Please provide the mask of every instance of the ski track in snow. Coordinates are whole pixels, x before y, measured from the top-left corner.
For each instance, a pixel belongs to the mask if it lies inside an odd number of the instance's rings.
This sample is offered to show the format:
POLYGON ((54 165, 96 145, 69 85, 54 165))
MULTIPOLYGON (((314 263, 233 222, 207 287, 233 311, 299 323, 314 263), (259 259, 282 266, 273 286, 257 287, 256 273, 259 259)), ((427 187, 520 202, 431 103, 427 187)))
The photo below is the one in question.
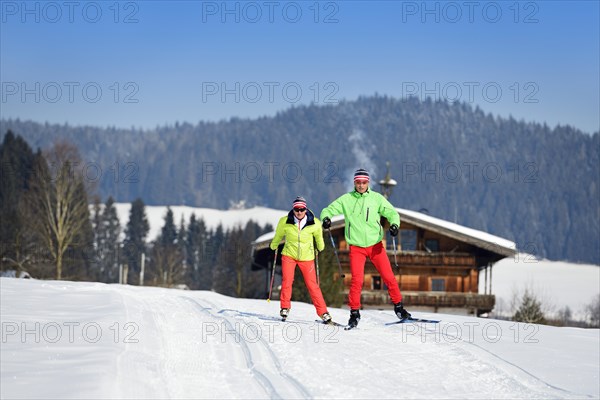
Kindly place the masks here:
MULTIPOLYGON (((460 373, 451 368, 451 372, 441 375, 442 379, 432 381, 431 386, 438 387, 433 393, 440 392, 445 393, 444 397, 453 398, 478 398, 484 396, 499 398, 589 398, 554 386, 533 375, 500 356, 476 344, 443 333, 450 343, 435 343, 430 346, 417 342, 403 344, 417 347, 414 353, 406 356, 407 371, 413 374, 420 372, 431 375, 431 365, 426 365, 419 361, 425 355, 436 356, 450 365, 460 365, 460 373), (476 390, 473 389, 473 381, 487 383, 476 390), (411 362, 411 357, 415 357, 411 362)), ((360 327, 356 332, 378 331, 374 334, 370 334, 367 339, 370 346, 376 345, 381 350, 376 350, 369 357, 349 359, 337 368, 334 361, 331 365, 332 370, 343 371, 349 367, 355 371, 373 370, 382 368, 381 362, 390 343, 388 335, 397 336, 398 332, 391 331, 384 325, 385 319, 367 317, 367 323, 361 322, 360 327)), ((254 319, 272 321, 282 324, 277 318, 254 312, 247 312, 231 309, 220 309, 217 314, 230 316, 229 325, 244 319, 254 319)), ((423 397, 423 389, 422 380, 418 380, 419 384, 413 386, 409 384, 404 387, 402 393, 394 392, 388 393, 386 397, 423 397)), ((368 391, 372 388, 372 382, 363 381, 360 375, 355 376, 354 385, 365 392, 352 393, 358 397, 367 396, 368 391)), ((312 325, 309 321, 289 319, 286 324, 300 324, 305 331, 304 336, 315 335, 306 331, 306 325, 312 325)), ((295 355, 289 351, 288 367, 293 367, 295 355)), ((412 324, 425 331, 427 324, 412 324)), ((214 303, 208 302, 214 311, 218 308, 214 303)), ((277 359, 273 350, 269 350, 273 358, 277 359)), ((279 344, 274 344, 273 348, 279 348, 279 344)), ((318 359, 318 354, 311 356, 318 359)), ((400 377, 403 369, 399 369, 400 377)), ((271 348, 265 343, 266 348, 271 348)))
MULTIPOLYGON (((582 399, 593 398, 593 396, 586 396, 560 388, 549 383, 495 353, 472 341, 466 340, 459 336, 449 334, 442 329, 428 329, 433 324, 423 323, 416 323, 409 325, 404 324, 391 325, 393 330, 395 326, 403 329, 414 325, 419 331, 419 337, 441 335, 447 339, 444 343, 435 343, 436 339, 428 340, 435 345, 430 353, 437 354, 441 358, 451 358, 461 365, 463 373, 479 380, 486 374, 487 385, 495 388, 493 392, 487 395, 496 398, 537 398, 541 399, 574 398, 582 399), (511 388, 505 394, 498 390, 503 388, 511 388)), ((456 385, 449 385, 444 383, 444 390, 448 392, 448 397, 456 397, 457 390, 456 385)), ((478 395, 469 397, 468 393, 472 388, 472 382, 467 379, 467 384, 463 387, 465 398, 477 398, 478 395)), ((387 320, 375 318, 383 324, 387 320)), ((440 321, 441 327, 445 322, 440 321)), ((420 354, 424 354, 421 349, 420 354)))
MULTIPOLYGON (((570 396, 581 397, 579 394, 560 388, 549 383, 511 362, 489 350, 475 343, 463 340, 462 338, 442 332, 442 335, 452 340, 459 340, 460 342, 476 348, 480 351, 484 352, 501 361, 502 361, 502 364, 497 364, 494 366, 507 370, 511 370, 509 372, 515 375, 522 373, 528 375, 520 382, 537 391, 536 385, 529 381, 528 377, 548 388, 559 392, 556 394, 552 394, 553 398, 556 395, 561 394, 570 396), (516 370, 518 372, 510 372, 516 370)), ((477 352, 467 348, 466 350, 476 354, 477 352)), ((485 354, 481 354, 480 357, 485 358, 485 354)), ((425 329, 424 327, 420 327, 421 329, 425 329)))
MULTIPOLYGON (((235 339, 242 351, 245 359, 246 366, 263 388, 268 398, 275 399, 308 399, 312 397, 305 387, 295 379, 283 371, 280 361, 263 338, 261 333, 256 332, 255 340, 248 340, 237 328, 238 324, 230 318, 221 313, 218 315, 211 311, 218 308, 216 305, 206 300, 201 301, 183 296, 182 299, 192 302, 204 313, 208 314, 214 319, 225 323, 229 332, 235 332, 235 339), (207 303, 210 307, 207 307, 201 303, 207 303)), ((250 330, 254 327, 250 325, 246 325, 250 330)))
MULTIPOLYGON (((163 389, 151 393, 152 398, 310 398, 299 383, 282 372, 276 358, 267 345, 261 340, 256 343, 250 343, 241 334, 235 334, 236 329, 233 323, 225 317, 215 315, 209 310, 218 308, 213 304, 203 299, 207 306, 196 299, 184 296, 157 296, 145 297, 143 308, 152 311, 151 317, 144 320, 144 326, 150 327, 149 332, 161 332, 160 337, 154 339, 145 337, 139 342, 146 342, 151 349, 147 349, 150 354, 154 353, 157 357, 154 361, 134 359, 139 365, 155 365, 150 372, 163 389), (213 327, 226 331, 228 336, 206 334, 213 327), (235 379, 230 380, 223 370, 235 375, 235 379), (213 371, 214 375, 207 376, 206 371, 213 371), (238 386, 243 382, 243 390, 238 386)), ((148 393, 131 392, 128 384, 124 381, 123 392, 126 397, 147 397, 148 393)), ((123 371, 136 371, 136 365, 131 363, 120 366, 123 371)), ((134 300, 128 307, 137 307, 134 300)))
POLYGON ((145 332, 158 332, 162 327, 158 324, 154 313, 148 311, 153 309, 148 302, 142 302, 131 296, 127 296, 127 291, 119 291, 127 318, 126 321, 138 321, 143 338, 135 343, 127 343, 116 361, 119 380, 117 386, 120 390, 120 396, 127 398, 163 398, 168 396, 168 386, 165 380, 165 369, 159 358, 152 356, 161 352, 165 341, 160 337, 145 336, 145 332), (154 379, 148 379, 149 375, 154 379))

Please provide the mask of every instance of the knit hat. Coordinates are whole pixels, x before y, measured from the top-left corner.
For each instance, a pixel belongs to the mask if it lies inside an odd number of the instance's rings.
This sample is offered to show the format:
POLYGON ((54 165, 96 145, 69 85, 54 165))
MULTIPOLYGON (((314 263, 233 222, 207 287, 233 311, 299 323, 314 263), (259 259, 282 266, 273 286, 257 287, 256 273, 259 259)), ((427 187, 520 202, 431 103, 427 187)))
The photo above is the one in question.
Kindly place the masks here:
POLYGON ((358 180, 364 180, 369 181, 370 179, 368 171, 365 170, 365 169, 359 168, 361 169, 356 170, 354 174, 354 180, 355 182, 358 180))
POLYGON ((297 196, 293 202, 293 208, 307 208, 307 204, 305 198, 301 196, 297 196))

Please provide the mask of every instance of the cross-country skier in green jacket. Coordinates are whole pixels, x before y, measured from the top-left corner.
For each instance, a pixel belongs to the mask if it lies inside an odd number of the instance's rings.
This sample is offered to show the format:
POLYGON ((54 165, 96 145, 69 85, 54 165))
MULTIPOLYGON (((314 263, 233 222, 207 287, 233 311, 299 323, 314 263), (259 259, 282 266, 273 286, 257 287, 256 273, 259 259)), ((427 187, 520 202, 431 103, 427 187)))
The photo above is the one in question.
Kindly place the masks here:
POLYGON ((395 313, 400 319, 409 318, 410 314, 403 308, 401 292, 394 276, 388 256, 382 242, 384 230, 380 223, 380 217, 384 217, 390 222, 390 234, 397 237, 400 221, 398 213, 385 197, 380 194, 369 189, 369 173, 363 169, 358 169, 354 175, 354 190, 339 197, 323 210, 320 215, 323 227, 327 230, 331 225, 331 217, 343 214, 345 219, 345 237, 350 247, 349 255, 350 259, 351 283, 349 294, 348 303, 351 310, 348 324, 350 328, 356 327, 360 319, 361 293, 364 280, 364 267, 367 256, 377 269, 387 287, 390 298, 394 304, 395 313))

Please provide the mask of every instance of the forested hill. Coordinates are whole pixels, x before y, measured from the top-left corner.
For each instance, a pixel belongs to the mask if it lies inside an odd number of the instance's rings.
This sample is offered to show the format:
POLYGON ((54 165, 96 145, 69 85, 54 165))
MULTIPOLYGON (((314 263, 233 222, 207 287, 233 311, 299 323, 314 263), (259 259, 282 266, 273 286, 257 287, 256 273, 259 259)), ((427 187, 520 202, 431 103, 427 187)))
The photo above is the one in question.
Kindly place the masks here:
POLYGON ((432 215, 514 240, 520 249, 547 258, 600 263, 600 232, 599 173, 600 133, 590 135, 568 126, 552 128, 545 125, 495 117, 467 104, 399 99, 377 96, 326 106, 293 107, 272 117, 253 119, 232 119, 215 123, 180 123, 151 130, 124 129, 54 125, 15 120, 0 120, 2 135, 9 129, 25 138, 33 148, 45 148, 58 138, 69 140, 79 147, 88 179, 97 181, 102 200, 111 194, 117 201, 128 202, 140 196, 149 205, 188 205, 219 208, 259 205, 287 209, 296 195, 304 195, 317 213, 332 200, 351 188, 351 173, 360 166, 369 169, 375 183, 384 177, 388 160, 392 176, 398 183, 390 198, 395 206, 416 210, 425 209, 432 215))

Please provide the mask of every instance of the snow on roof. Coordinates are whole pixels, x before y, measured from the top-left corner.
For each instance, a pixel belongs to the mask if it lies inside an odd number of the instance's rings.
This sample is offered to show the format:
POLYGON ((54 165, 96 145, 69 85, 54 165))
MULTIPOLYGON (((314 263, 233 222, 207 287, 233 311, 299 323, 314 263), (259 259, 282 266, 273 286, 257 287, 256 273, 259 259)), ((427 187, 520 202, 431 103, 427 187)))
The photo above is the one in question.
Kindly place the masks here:
POLYGON ((493 251, 499 251, 508 256, 513 256, 516 252, 516 244, 509 240, 482 231, 467 227, 431 216, 423 213, 400 208, 396 208, 400 215, 402 221, 416 225, 420 227, 430 229, 463 241, 473 241, 493 251))

